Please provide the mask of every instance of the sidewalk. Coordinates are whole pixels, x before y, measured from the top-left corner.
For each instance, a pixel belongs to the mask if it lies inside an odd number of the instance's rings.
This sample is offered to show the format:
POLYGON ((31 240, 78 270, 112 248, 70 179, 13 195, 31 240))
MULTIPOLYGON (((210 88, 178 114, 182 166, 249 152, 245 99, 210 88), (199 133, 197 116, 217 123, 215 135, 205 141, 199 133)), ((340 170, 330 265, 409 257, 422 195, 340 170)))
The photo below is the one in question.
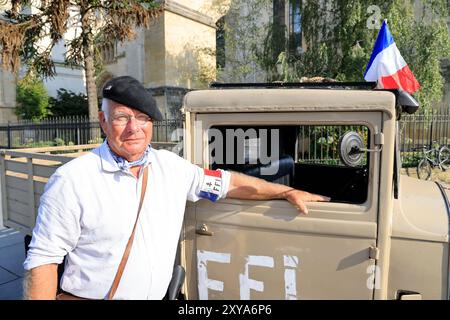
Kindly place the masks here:
POLYGON ((4 228, 6 229, 0 229, 0 300, 13 300, 22 299, 22 284, 24 275, 24 271, 22 264, 25 258, 24 245, 24 234, 13 229, 4 228))

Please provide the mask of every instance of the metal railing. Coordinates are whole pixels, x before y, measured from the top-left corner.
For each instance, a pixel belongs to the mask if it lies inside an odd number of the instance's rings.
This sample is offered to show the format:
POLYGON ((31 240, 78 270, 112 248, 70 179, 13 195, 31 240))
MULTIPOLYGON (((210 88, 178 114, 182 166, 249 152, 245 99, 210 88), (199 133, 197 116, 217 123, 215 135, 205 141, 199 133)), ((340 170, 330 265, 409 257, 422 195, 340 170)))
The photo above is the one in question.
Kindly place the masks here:
POLYGON ((419 115, 409 115, 403 118, 400 126, 401 142, 400 146, 402 151, 411 151, 414 149, 419 148, 425 145, 431 148, 434 143, 438 143, 440 145, 446 145, 450 144, 450 114, 436 114, 431 116, 419 115))
MULTIPOLYGON (((79 145, 102 142, 104 137, 99 123, 90 121, 87 117, 77 116, 53 118, 37 122, 29 120, 22 120, 16 123, 0 124, 0 148, 10 149, 62 145, 79 145)), ((448 111, 439 111, 431 115, 405 115, 400 121, 400 148, 405 164, 413 165, 422 153, 421 148, 425 145, 431 148, 434 144, 450 146, 450 115, 448 111)), ((304 127, 299 137, 303 143, 312 143, 307 152, 302 158, 306 161, 312 162, 316 161, 323 162, 338 161, 338 156, 335 149, 335 143, 330 143, 330 139, 334 140, 339 139, 339 134, 333 127, 318 127, 314 130, 308 130, 304 127)), ((181 129, 183 124, 181 119, 168 119, 154 122, 152 142, 170 142, 179 140, 177 129, 181 129)))
MULTIPOLYGON (((90 121, 88 117, 80 116, 72 116, 70 117, 65 117, 46 119, 38 122, 29 120, 22 120, 16 123, 0 124, 0 148, 10 149, 61 145, 79 145, 103 142, 104 136, 98 121, 90 121)), ((177 119, 165 119, 167 120, 157 121, 154 124, 152 141, 163 142, 171 142, 172 132, 178 128, 182 128, 182 121, 177 119)))
MULTIPOLYGON (((368 128, 364 126, 331 125, 323 126, 307 125, 298 127, 297 149, 298 161, 304 163, 331 165, 344 165, 339 156, 339 140, 346 132, 353 131, 358 132, 367 145, 368 135, 368 128)), ((361 165, 364 165, 368 162, 365 154, 361 165)))
POLYGON ((430 149, 436 145, 442 146, 445 145, 450 145, 450 114, 444 111, 440 111, 433 114, 427 115, 411 115, 403 116, 400 122, 400 141, 399 145, 405 165, 416 165, 417 160, 421 157, 423 145, 430 149))

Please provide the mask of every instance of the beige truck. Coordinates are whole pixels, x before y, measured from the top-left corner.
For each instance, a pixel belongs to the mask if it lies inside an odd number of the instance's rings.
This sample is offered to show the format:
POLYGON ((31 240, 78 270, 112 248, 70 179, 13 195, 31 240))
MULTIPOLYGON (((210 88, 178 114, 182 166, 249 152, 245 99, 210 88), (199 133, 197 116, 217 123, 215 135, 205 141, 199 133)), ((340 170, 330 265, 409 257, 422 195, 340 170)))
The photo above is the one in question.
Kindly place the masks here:
MULTIPOLYGON (((429 181, 423 181, 400 175, 398 120, 403 112, 413 113, 418 106, 414 99, 404 92, 375 90, 369 88, 340 84, 310 88, 306 85, 284 87, 278 84, 262 86, 232 85, 190 92, 186 95, 183 106, 185 129, 182 149, 185 158, 203 167, 213 169, 221 168, 241 172, 304 190, 329 196, 332 201, 325 203, 307 203, 309 214, 303 217, 285 200, 257 201, 222 199, 215 203, 205 200, 187 204, 184 225, 180 239, 178 262, 187 270, 182 292, 185 299, 449 299, 449 214, 448 191, 445 186, 429 181)), ((0 166, 4 225, 21 229, 29 233, 34 224, 36 211, 45 181, 56 167, 70 159, 67 155, 50 155, 40 152, 3 150, 0 166)))

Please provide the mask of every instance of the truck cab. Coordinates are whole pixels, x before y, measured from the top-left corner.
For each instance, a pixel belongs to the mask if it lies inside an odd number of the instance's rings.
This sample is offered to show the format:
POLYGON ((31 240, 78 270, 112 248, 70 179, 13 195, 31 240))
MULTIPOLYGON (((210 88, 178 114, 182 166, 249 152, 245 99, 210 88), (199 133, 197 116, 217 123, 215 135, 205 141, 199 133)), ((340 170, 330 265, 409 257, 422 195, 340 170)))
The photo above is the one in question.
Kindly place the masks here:
POLYGON ((183 291, 186 299, 449 299, 449 208, 446 187, 437 183, 413 179, 399 174, 401 165, 398 148, 398 120, 403 111, 412 112, 418 107, 407 93, 342 86, 295 87, 235 85, 191 92, 186 95, 183 107, 185 118, 184 157, 203 168, 231 170, 330 197, 330 203, 306 203, 310 214, 303 216, 286 200, 258 201, 223 199, 215 203, 205 200, 187 205, 179 258, 187 273, 183 291))

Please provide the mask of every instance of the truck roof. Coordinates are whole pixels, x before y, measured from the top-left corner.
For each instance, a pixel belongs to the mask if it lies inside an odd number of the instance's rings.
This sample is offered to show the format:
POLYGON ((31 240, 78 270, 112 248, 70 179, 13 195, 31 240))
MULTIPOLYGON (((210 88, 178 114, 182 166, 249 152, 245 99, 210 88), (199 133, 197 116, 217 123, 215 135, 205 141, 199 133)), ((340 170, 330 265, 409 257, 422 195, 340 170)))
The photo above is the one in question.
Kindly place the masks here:
POLYGON ((391 117, 395 115, 395 103, 396 98, 394 94, 388 91, 368 90, 340 90, 324 89, 264 88, 251 88, 249 89, 213 89, 193 91, 187 93, 184 99, 183 108, 185 112, 206 113, 241 112, 268 112, 311 111, 315 112, 320 111, 383 111, 391 117))

